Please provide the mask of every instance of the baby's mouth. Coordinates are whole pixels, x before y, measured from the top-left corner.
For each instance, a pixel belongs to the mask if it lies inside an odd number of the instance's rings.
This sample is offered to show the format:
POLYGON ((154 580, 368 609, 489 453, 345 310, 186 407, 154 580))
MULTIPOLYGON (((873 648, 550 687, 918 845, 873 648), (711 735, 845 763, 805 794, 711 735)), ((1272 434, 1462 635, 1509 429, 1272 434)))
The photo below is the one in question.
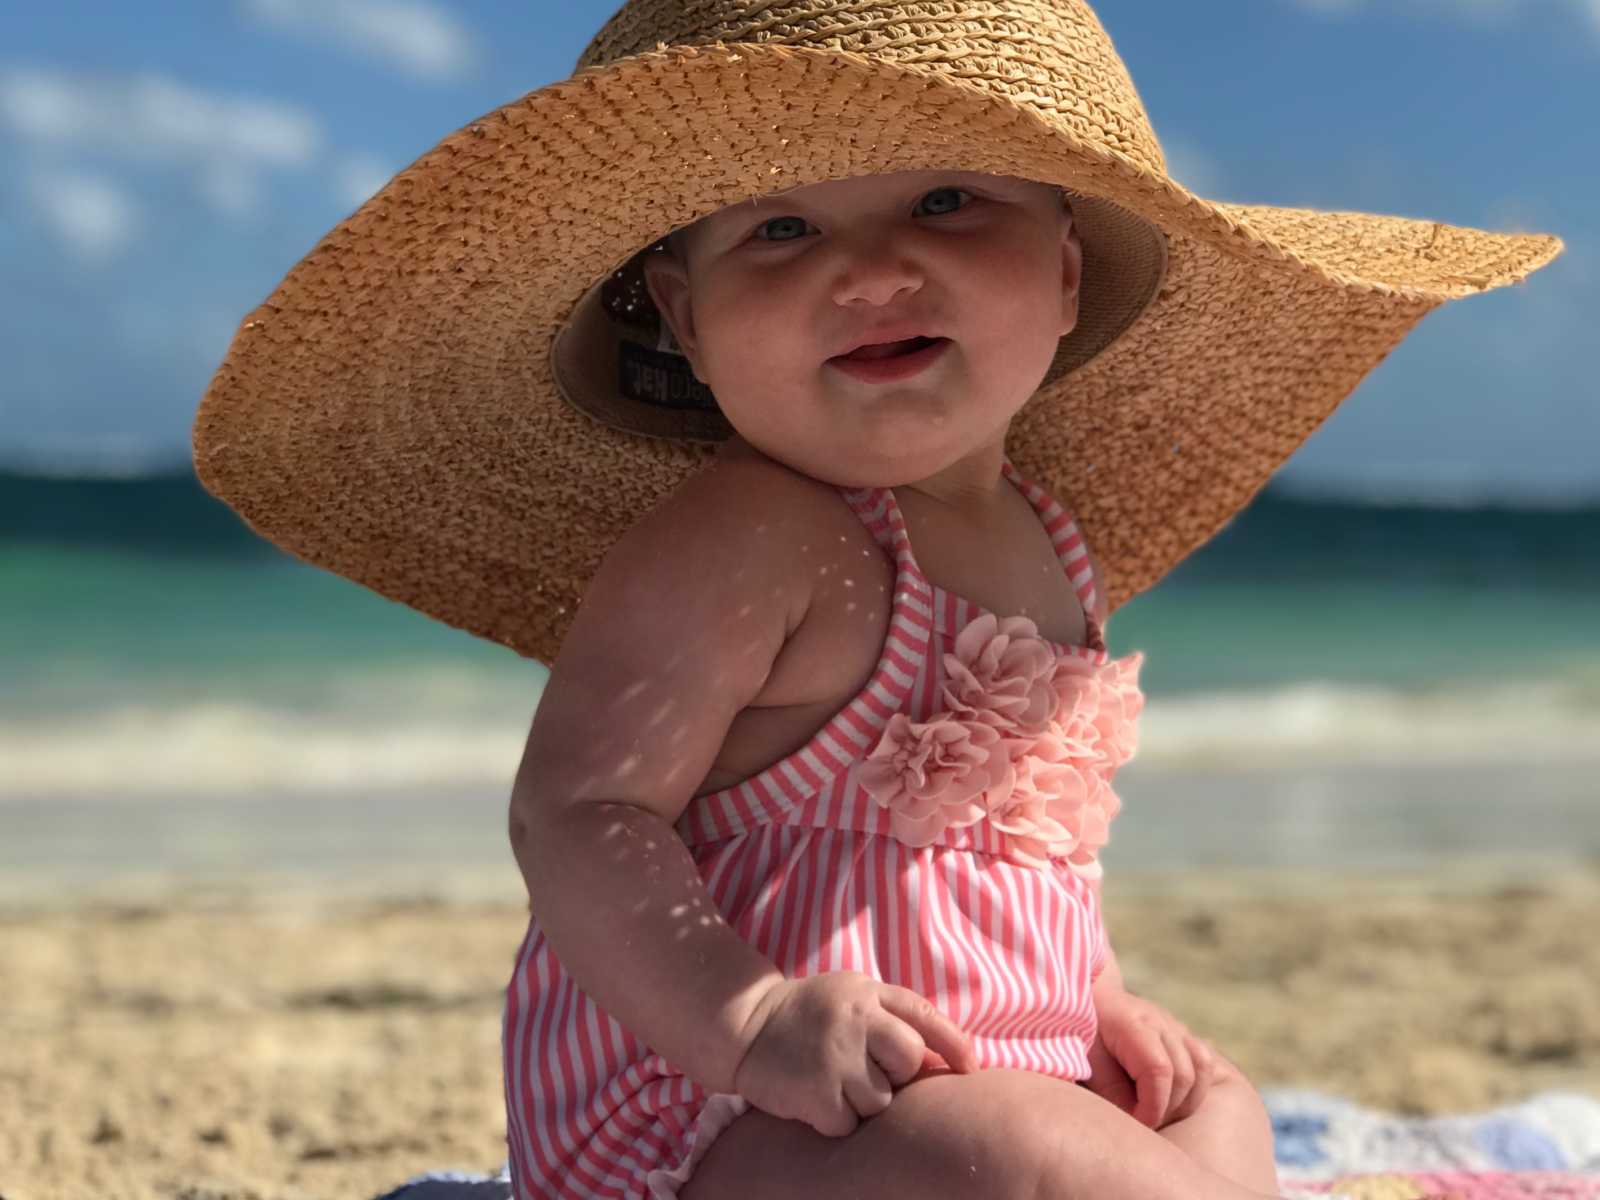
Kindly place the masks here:
POLYGON ((842 359, 858 361, 865 360, 876 360, 899 356, 919 350, 946 339, 940 338, 917 337, 896 342, 865 345, 847 354, 838 356, 842 359))

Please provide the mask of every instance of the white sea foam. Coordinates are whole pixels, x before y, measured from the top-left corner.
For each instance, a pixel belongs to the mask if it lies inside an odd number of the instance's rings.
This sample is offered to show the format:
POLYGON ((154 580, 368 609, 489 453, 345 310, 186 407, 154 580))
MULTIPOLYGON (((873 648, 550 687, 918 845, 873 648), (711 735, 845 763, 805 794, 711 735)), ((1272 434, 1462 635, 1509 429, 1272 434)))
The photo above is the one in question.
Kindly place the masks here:
POLYGON ((63 716, 48 724, 20 728, 0 726, 0 795, 21 794, 187 795, 280 791, 345 792, 483 784, 508 785, 516 769, 526 729, 508 722, 495 724, 421 712, 377 726, 364 719, 341 721, 337 713, 298 713, 236 703, 207 703, 175 708, 131 706, 79 720, 63 716))
MULTIPOLYGON (((508 788, 518 766, 532 703, 520 688, 494 699, 484 688, 434 675, 404 687, 394 678, 307 698, 191 700, 162 705, 144 702, 35 717, 0 717, 0 797, 55 795, 102 797, 239 795, 278 792, 357 794, 391 790, 508 788)), ((1321 683, 1150 698, 1142 719, 1137 764, 1139 771, 1203 772, 1353 764, 1594 763, 1600 782, 1600 688, 1579 676, 1510 682, 1471 682, 1421 692, 1321 683)))
POLYGON ((1600 762, 1600 698, 1581 676, 1488 682, 1469 680, 1420 691, 1313 682, 1261 690, 1220 692, 1151 700, 1142 721, 1139 761, 1148 766, 1178 769, 1367 763, 1500 763, 1536 760, 1552 763, 1600 762))

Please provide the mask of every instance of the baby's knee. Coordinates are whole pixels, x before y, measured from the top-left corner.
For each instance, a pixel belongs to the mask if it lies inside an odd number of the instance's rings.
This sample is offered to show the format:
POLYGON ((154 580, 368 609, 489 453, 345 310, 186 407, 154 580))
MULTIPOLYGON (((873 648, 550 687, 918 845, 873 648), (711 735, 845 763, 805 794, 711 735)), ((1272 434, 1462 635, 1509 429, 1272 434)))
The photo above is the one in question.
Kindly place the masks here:
POLYGON ((1271 1119, 1265 1103, 1254 1084, 1234 1062, 1213 1049, 1213 1074, 1209 1090, 1202 1102, 1202 1106, 1226 1107, 1239 1120, 1247 1120, 1270 1129, 1271 1119))
POLYGON ((1237 1095, 1253 1097, 1259 1103, 1260 1098, 1256 1088, 1241 1068, 1229 1058, 1212 1048, 1213 1061, 1212 1088, 1225 1088, 1237 1095))
POLYGON ((913 1133, 908 1147, 940 1180, 939 1200, 1032 1200, 1047 1193, 1044 1185, 1059 1172, 1063 1129, 1072 1126, 1068 1114, 1076 1087, 1062 1080, 1022 1069, 993 1068, 946 1078, 941 1085, 923 1088, 920 1094, 912 1084, 896 1098, 897 1115, 913 1133))

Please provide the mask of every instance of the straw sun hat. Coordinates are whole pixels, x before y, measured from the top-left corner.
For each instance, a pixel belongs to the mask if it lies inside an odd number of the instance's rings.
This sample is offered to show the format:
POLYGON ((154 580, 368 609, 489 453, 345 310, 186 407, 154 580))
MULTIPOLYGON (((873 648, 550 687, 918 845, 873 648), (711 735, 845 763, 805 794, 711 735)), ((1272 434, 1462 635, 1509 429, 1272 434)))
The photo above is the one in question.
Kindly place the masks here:
POLYGON ((709 458, 731 429, 671 344, 642 284, 640 262, 667 233, 748 197, 862 174, 948 168, 1014 176, 1064 187, 1085 249, 1078 320, 1035 394, 1012 421, 1006 454, 1073 512, 1100 566, 1111 608, 1149 588, 1224 525, 1423 316, 1443 302, 1520 281, 1564 248, 1556 236, 1488 232, 1403 217, 1210 202, 1172 180, 1131 78, 1096 15, 1077 0, 631 0, 597 33, 571 77, 522 96, 445 137, 323 238, 241 324, 199 407, 192 437, 201 482, 280 548, 443 621, 551 663, 588 580, 616 538, 709 458))

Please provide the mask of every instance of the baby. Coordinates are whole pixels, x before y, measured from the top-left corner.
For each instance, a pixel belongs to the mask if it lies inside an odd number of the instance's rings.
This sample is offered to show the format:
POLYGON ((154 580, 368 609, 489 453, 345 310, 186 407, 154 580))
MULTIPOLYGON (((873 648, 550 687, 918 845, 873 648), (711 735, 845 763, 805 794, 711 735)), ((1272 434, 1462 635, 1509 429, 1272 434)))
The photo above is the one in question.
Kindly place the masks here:
POLYGON ((1111 611, 1209 539, 1431 307, 1520 280, 1562 249, 1550 235, 1492 233, 1402 217, 1210 202, 1174 181, 1122 60, 1084 0, 949 3, 897 0, 629 0, 594 37, 573 74, 448 135, 331 232, 241 324, 194 423, 196 473, 281 547, 437 618, 553 664, 511 795, 510 838, 532 911, 507 989, 503 1044, 510 1174, 517 1197, 1233 1200, 1277 1194, 1271 1126, 1243 1072, 1153 1001, 1127 991, 1103 924, 1100 856, 1120 807, 1113 778, 1137 747, 1140 653, 1112 659, 1103 636, 1111 611))
POLYGON ((1020 178, 945 169, 844 177, 729 206, 675 232, 643 263, 650 295, 677 345, 735 430, 715 459, 617 541, 585 593, 538 708, 512 798, 511 836, 534 914, 508 995, 504 1045, 513 1169, 527 1195, 672 1194, 688 1197, 1251 1197, 1277 1194, 1270 1120, 1244 1074, 1158 1005, 1125 989, 1102 924, 1096 850, 1117 807, 1109 775, 1132 752, 1139 657, 1109 662, 1101 633, 1109 615, 1094 564, 1070 517, 1008 463, 1006 433, 1076 322, 1084 249, 1060 187, 1020 178))

